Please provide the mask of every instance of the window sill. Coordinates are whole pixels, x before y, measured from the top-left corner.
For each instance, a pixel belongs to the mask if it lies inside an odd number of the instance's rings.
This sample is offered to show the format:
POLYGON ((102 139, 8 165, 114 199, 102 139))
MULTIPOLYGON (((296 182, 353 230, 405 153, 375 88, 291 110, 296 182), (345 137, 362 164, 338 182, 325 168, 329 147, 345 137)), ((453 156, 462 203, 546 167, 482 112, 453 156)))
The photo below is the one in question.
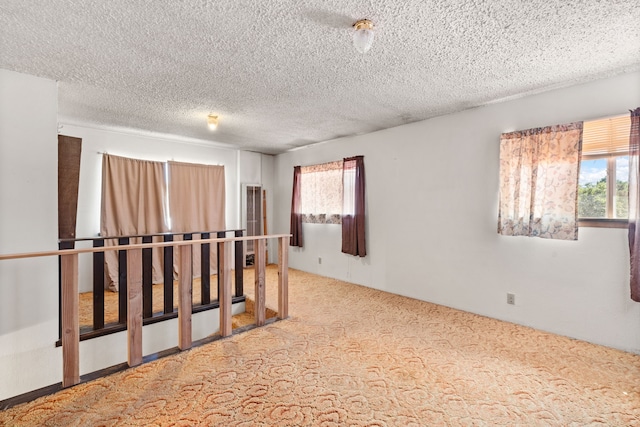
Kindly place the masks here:
POLYGON ((592 218, 580 218, 578 225, 580 227, 610 228, 628 228, 628 219, 614 219, 592 218))

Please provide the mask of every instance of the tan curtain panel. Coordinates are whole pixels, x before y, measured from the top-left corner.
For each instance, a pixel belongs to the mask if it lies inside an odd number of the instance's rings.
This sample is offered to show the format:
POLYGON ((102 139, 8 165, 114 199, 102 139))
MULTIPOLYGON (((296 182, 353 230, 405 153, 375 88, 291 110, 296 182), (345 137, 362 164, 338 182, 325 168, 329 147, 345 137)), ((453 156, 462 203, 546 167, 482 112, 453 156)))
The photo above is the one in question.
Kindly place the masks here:
MULTIPOLYGON (((176 232, 219 231, 225 230, 225 175, 224 166, 207 165, 173 162, 168 162, 169 182, 169 210, 171 214, 171 231, 176 232)), ((200 245, 193 245, 193 272, 195 277, 199 277, 201 272, 200 261, 200 245)), ((210 247, 211 263, 211 274, 215 274, 217 270, 217 248, 215 244, 210 247)), ((178 272, 177 265, 174 260, 174 271, 178 272)), ((195 235, 193 239, 200 238, 200 235, 195 235)))
POLYGON ((570 123, 572 124, 552 126, 502 134, 500 141, 500 194, 498 228, 498 234, 514 236, 525 236, 569 240, 578 240, 578 226, 577 191, 581 156, 582 122, 570 123))
MULTIPOLYGON (((166 223, 165 200, 166 188, 163 169, 165 163, 150 161, 140 160, 104 154, 102 166, 101 236, 119 236, 141 234, 150 234, 167 232, 168 228, 166 223)), ((116 251, 105 251, 105 262, 106 286, 113 291, 118 291, 118 264, 116 251)), ((153 252, 153 283, 159 283, 163 281, 163 271, 162 250, 155 248, 153 252)), ((106 240, 105 246, 114 246, 116 241, 106 240)), ((135 241, 140 243, 140 238, 135 241)))

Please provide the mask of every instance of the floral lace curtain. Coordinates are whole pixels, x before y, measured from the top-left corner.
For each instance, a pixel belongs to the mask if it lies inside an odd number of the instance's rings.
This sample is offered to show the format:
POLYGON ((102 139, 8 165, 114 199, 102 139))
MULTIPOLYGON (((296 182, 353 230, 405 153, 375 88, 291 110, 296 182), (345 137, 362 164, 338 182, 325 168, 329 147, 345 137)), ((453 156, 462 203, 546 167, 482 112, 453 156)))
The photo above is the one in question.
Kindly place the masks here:
POLYGON ((578 226, 577 191, 581 156, 582 122, 552 126, 502 134, 500 142, 500 197, 498 227, 498 233, 503 235, 536 237, 567 240, 578 240, 578 226))
POLYGON ((340 224, 342 214, 343 192, 342 180, 343 176, 343 161, 333 162, 309 166, 301 167, 301 204, 302 222, 313 223, 340 224))
POLYGON ((630 253, 630 277, 631 299, 640 303, 640 231, 637 227, 640 217, 640 128, 640 108, 631 111, 631 126, 629 144, 629 227, 628 233, 630 253))

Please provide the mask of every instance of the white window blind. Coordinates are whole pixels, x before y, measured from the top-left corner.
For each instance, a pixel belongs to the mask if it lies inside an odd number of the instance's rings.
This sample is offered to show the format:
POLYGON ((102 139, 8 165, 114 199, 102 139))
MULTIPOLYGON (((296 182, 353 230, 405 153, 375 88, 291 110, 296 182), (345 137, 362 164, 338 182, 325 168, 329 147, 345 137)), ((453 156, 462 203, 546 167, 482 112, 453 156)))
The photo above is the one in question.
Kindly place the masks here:
POLYGON ((618 155, 628 152, 630 129, 630 118, 628 114, 609 118, 591 121, 585 121, 583 127, 582 156, 602 156, 611 154, 618 155))

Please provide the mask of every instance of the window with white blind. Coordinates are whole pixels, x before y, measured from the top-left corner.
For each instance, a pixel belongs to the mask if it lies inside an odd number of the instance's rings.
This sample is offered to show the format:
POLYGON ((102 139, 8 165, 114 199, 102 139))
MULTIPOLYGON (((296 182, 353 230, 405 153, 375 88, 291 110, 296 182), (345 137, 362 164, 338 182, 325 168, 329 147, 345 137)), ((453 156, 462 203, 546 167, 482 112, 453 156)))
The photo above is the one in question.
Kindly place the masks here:
POLYGON ((585 121, 583 128, 582 159, 580 167, 580 173, 578 191, 578 209, 581 226, 613 226, 617 223, 623 225, 628 216, 628 181, 629 161, 628 152, 630 125, 630 119, 628 115, 623 115, 594 121, 585 121))

